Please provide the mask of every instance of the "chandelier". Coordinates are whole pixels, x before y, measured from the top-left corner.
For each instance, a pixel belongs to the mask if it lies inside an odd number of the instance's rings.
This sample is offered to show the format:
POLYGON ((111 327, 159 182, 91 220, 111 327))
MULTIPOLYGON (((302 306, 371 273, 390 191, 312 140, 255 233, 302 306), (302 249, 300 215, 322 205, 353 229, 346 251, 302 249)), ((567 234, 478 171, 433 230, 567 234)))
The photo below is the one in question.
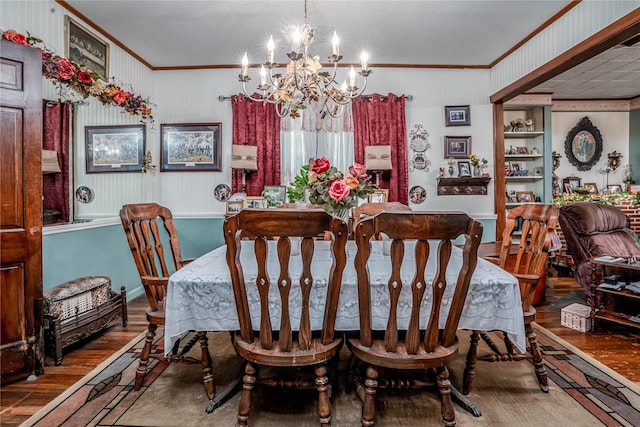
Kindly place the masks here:
POLYGON ((285 65, 275 63, 275 44, 272 35, 268 41, 266 61, 260 68, 260 83, 257 87, 259 93, 249 94, 246 87, 249 81, 248 68, 249 63, 246 51, 243 57, 239 80, 242 84, 244 95, 252 101, 275 104, 277 113, 281 117, 288 115, 293 118, 300 117, 299 110, 313 102, 318 104, 320 117, 325 118, 327 114, 333 117, 341 117, 345 106, 354 98, 362 94, 367 85, 367 78, 371 72, 368 65, 368 55, 363 52, 361 56, 361 68, 358 74, 363 77, 362 89, 356 87, 356 72, 352 65, 348 74, 348 85, 346 80, 339 84, 336 79, 338 64, 343 58, 340 54, 339 38, 334 31, 332 42, 332 55, 328 57, 328 62, 333 64, 332 71, 321 71, 322 65, 318 56, 310 56, 309 47, 314 41, 314 29, 307 23, 307 0, 304 0, 304 25, 295 27, 292 33, 292 51, 286 54, 289 59, 285 74, 274 73, 274 69, 285 65))

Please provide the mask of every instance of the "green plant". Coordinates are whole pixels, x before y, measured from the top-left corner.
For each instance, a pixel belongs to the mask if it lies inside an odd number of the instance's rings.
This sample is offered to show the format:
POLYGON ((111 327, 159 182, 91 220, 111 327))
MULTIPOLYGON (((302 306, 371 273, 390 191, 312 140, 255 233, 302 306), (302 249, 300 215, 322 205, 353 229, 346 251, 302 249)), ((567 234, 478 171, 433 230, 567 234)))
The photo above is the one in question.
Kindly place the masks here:
POLYGON ((305 190, 309 188, 309 165, 302 166, 298 175, 294 179, 290 186, 287 189, 287 194, 289 202, 293 203, 297 201, 304 202, 305 198, 305 190))

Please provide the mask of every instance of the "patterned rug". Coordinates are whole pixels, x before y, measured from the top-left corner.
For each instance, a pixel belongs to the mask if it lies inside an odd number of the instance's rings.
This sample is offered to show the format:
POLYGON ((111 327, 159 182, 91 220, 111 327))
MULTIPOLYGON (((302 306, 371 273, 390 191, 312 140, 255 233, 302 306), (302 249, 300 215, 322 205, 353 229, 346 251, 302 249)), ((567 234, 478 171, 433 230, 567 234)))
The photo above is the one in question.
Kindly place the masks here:
MULTIPOLYGON (((529 362, 481 363, 477 365, 473 391, 468 396, 483 413, 477 418, 455 405, 458 426, 640 426, 640 388, 544 329, 537 327, 550 382, 549 394, 541 392, 533 374, 533 367, 529 362)), ((141 335, 28 420, 23 426, 201 426, 234 426, 239 394, 210 414, 204 412, 208 402, 201 380, 199 365, 154 362, 140 391, 133 391, 133 380, 143 339, 141 335)), ((317 426, 315 392, 296 392, 255 388, 250 426, 317 426)), ((418 419, 421 425, 441 425, 439 402, 432 391, 403 393, 379 393, 377 397, 376 418, 378 426, 415 426, 418 419)), ((237 375, 241 362, 233 351, 228 333, 210 333, 209 345, 213 358, 217 390, 221 390, 237 375)), ((342 386, 332 397, 333 426, 359 426, 360 402, 354 393, 347 394, 342 386)), ((461 346, 460 356, 450 367, 452 384, 460 386, 469 332, 459 331, 461 346)), ((162 337, 158 336, 154 351, 161 354, 162 337)))

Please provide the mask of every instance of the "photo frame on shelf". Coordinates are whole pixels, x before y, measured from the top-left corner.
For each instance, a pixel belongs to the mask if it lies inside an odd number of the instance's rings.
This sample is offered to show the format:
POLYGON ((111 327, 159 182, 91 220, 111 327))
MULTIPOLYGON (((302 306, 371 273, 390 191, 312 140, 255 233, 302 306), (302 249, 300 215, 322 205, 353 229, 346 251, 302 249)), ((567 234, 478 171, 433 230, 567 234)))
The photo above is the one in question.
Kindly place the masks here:
POLYGON ((516 153, 522 155, 526 155, 530 154, 528 147, 524 146, 520 146, 516 147, 516 153))
POLYGON ((622 191, 622 186, 619 184, 611 184, 607 186, 608 189, 611 194, 621 193, 622 191))
POLYGON ((262 209, 267 208, 267 199, 261 196, 247 196, 244 200, 244 204, 243 208, 258 209, 262 209))
POLYGON ((471 166, 469 161, 459 161, 458 164, 458 177, 471 177, 471 166))
POLYGON ((599 193, 598 188, 596 183, 585 183, 584 185, 584 189, 589 193, 593 194, 597 194, 599 193))
POLYGON ((286 186, 265 186, 263 190, 262 195, 267 201, 267 208, 276 207, 280 206, 285 203, 286 199, 286 186))
POLYGON ((220 140, 221 130, 221 123, 186 123, 182 124, 161 124, 161 171, 165 172, 178 171, 182 172, 189 171, 221 171, 221 144, 220 140))
POLYGON ((243 209, 244 205, 244 200, 227 200, 226 203, 226 213, 229 214, 234 214, 239 212, 243 209))
POLYGON ((109 81, 109 44, 99 39, 71 18, 65 15, 65 56, 70 60, 97 74, 105 81, 109 81))
POLYGON ((571 191, 567 191, 570 193, 574 193, 573 189, 576 187, 580 187, 581 185, 581 177, 571 176, 569 177, 563 178, 563 186, 566 192, 567 184, 568 184, 571 191))
POLYGON ((445 158, 464 159, 468 158, 471 153, 471 136, 444 136, 444 148, 445 158))
POLYGON ((85 126, 85 146, 86 174, 96 173, 141 172, 144 160, 146 125, 134 125, 85 126))
POLYGON ((367 200, 371 203, 386 203, 388 200, 388 189, 374 189, 373 193, 369 195, 369 200, 367 200))
POLYGON ((516 192, 517 197, 517 201, 520 203, 530 203, 535 201, 535 196, 533 192, 529 191, 520 191, 516 192))
POLYGON ((628 184, 628 188, 627 191, 631 193, 640 193, 640 184, 628 184))
POLYGON ((445 106, 445 126, 468 126, 471 124, 470 119, 470 108, 469 104, 464 106, 445 106))
POLYGON ((568 194, 572 194, 573 192, 573 188, 572 188, 570 183, 566 182, 563 183, 564 192, 568 194))

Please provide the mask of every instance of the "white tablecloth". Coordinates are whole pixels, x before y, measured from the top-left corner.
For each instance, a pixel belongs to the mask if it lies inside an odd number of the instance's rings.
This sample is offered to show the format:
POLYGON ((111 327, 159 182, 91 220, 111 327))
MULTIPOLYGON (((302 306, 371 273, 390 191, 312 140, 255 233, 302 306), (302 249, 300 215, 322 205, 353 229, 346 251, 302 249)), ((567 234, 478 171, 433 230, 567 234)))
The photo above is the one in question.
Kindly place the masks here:
MULTIPOLYGON (((169 352, 179 335, 189 330, 206 331, 231 331, 239 328, 230 275, 226 262, 226 246, 222 246, 197 259, 172 275, 169 281, 166 305, 165 352, 169 352)), ((500 330, 507 332, 512 340, 521 350, 525 348, 525 335, 519 288, 516 278, 489 262, 479 258, 459 324, 460 329, 487 331, 500 330)), ((388 295, 386 288, 390 271, 390 258, 382 254, 382 241, 374 241, 369 265, 372 285, 372 322, 374 329, 385 330, 389 310, 388 295)), ((336 331, 353 331, 359 329, 356 273, 353 263, 356 251, 355 242, 349 241, 347 245, 347 264, 344 272, 336 323, 336 331)), ((312 328, 319 329, 322 323, 328 272, 332 260, 328 241, 317 241, 312 268, 312 272, 315 282, 311 296, 311 314, 312 328)), ((410 314, 410 285, 415 271, 412 264, 405 262, 401 274, 404 286, 398 311, 399 327, 406 327, 410 314)), ((277 298, 277 286, 278 268, 275 241, 269 241, 268 268, 272 283, 271 290, 274 296, 270 307, 273 325, 279 325, 280 304, 277 298)), ((454 247, 447 275, 448 286, 445 295, 445 306, 449 306, 456 278, 462 262, 461 249, 454 247)), ((251 241, 243 241, 241 260, 247 283, 255 283, 256 267, 253 250, 251 241)), ((300 289, 296 282, 301 266, 300 257, 294 257, 290 266, 293 283, 290 296, 290 307, 300 303, 300 289)), ((248 286, 248 296, 251 307, 259 304, 258 293, 255 286, 248 286)), ((259 327, 259 309, 252 314, 253 328, 259 327)), ((432 276, 435 272, 435 262, 432 258, 427 270, 432 276)), ((405 257, 413 257, 412 247, 408 245, 405 251, 405 257)), ((441 314, 440 324, 443 328, 447 313, 446 308, 441 314)), ((429 286, 423 304, 431 305, 429 286)), ((294 330, 299 326, 299 318, 291 317, 294 330)))

